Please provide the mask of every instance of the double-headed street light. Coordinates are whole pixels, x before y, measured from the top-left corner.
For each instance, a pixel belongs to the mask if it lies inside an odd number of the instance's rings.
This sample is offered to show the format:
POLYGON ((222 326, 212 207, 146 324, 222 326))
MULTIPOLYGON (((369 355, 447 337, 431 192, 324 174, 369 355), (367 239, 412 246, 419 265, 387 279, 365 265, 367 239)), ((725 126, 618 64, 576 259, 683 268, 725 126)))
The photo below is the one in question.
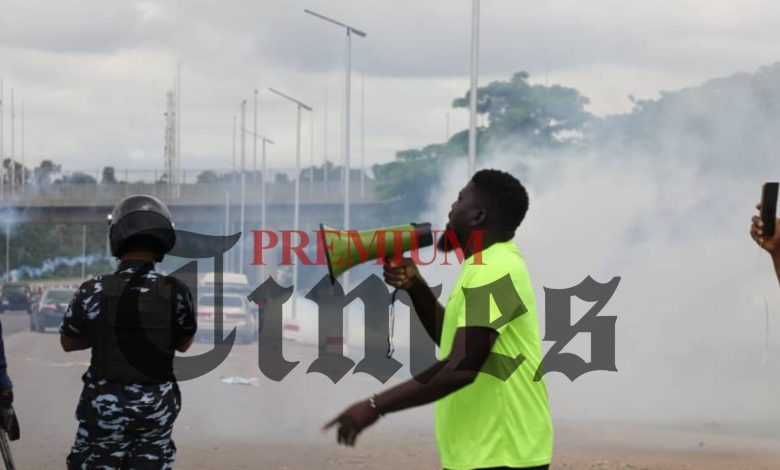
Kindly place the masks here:
MULTIPOLYGON (((296 150, 296 173, 294 191, 294 229, 296 234, 299 229, 300 184, 301 162, 300 163, 301 151, 301 111, 304 109, 311 112, 313 108, 286 94, 269 87, 269 91, 296 104, 297 110, 296 150)), ((296 258, 293 264, 293 287, 297 286, 298 278, 298 263, 296 258)), ((295 320, 296 316, 295 307, 296 309, 296 296, 293 294, 292 313, 292 319, 295 320)))
MULTIPOLYGON (((258 133, 247 130, 245 131, 252 135, 256 139, 261 139, 261 230, 263 234, 266 229, 266 218, 267 196, 266 190, 267 176, 266 144, 269 143, 273 145, 274 141, 258 133)), ((264 264, 261 268, 261 282, 265 282, 265 267, 264 264)), ((256 160, 253 164, 253 174, 256 174, 256 160)))
POLYGON ((351 74, 351 41, 352 33, 361 37, 367 37, 366 33, 351 26, 305 8, 304 12, 318 18, 346 29, 346 44, 345 71, 346 75, 345 82, 345 102, 344 125, 344 173, 345 177, 344 186, 344 229, 349 229, 350 225, 349 215, 350 199, 350 94, 351 86, 350 82, 351 74))

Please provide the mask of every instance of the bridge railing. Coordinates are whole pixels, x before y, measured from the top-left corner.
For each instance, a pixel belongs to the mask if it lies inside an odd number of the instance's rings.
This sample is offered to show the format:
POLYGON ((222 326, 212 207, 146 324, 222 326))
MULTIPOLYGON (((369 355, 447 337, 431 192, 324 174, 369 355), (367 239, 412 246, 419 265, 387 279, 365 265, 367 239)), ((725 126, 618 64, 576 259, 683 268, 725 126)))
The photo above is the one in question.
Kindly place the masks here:
MULTIPOLYGON (((201 183, 179 184, 155 183, 131 183, 120 182, 114 183, 27 185, 15 188, 11 193, 6 187, 1 201, 6 205, 23 206, 72 206, 76 207, 113 205, 122 198, 134 194, 147 194, 155 196, 172 205, 193 205, 238 204, 241 197, 240 183, 201 183)), ((343 183, 336 181, 327 183, 302 181, 300 185, 300 200, 302 204, 337 204, 344 200, 343 183)), ((293 204, 295 182, 268 182, 266 186, 267 204, 293 204)), ((377 182, 372 179, 367 179, 362 194, 359 181, 352 181, 350 187, 350 200, 354 203, 368 203, 377 202, 374 193, 377 182)), ((250 176, 245 183, 245 200, 247 204, 259 204, 262 200, 262 182, 252 181, 250 176)))

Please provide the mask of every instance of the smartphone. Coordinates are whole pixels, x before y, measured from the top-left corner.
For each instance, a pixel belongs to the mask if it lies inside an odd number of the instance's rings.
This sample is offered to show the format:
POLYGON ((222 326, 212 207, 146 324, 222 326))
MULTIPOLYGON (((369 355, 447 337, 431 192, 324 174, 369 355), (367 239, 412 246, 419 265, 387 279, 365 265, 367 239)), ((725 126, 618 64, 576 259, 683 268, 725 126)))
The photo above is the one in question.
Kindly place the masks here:
POLYGON ((778 196, 778 182, 768 182, 763 185, 761 202, 762 206, 761 213, 761 219, 763 223, 763 238, 771 238, 775 236, 776 219, 778 196))

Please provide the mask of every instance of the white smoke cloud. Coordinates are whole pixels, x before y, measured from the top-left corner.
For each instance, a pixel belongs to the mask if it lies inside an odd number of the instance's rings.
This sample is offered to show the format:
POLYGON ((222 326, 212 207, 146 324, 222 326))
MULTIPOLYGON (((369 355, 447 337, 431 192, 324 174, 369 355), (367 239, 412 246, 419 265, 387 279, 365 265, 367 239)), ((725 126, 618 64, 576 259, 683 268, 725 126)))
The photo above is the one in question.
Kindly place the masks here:
MULTIPOLYGON (((570 150, 541 155, 491 154, 477 166, 505 170, 520 178, 530 192, 530 210, 515 239, 529 264, 543 333, 545 306, 543 287, 568 289, 589 276, 604 284, 615 276, 622 277, 619 287, 600 315, 617 317, 616 348, 618 372, 590 372, 571 382, 558 372, 546 375, 554 412, 560 418, 612 419, 701 425, 707 422, 757 420, 780 415, 776 398, 780 378, 776 371, 780 356, 765 348, 767 334, 771 345, 779 338, 772 330, 780 312, 780 293, 768 258, 749 237, 748 230, 762 182, 780 177, 771 161, 780 149, 769 137, 766 122, 775 120, 762 111, 763 101, 754 97, 725 117, 713 111, 728 107, 728 102, 713 104, 705 100, 683 101, 666 112, 664 119, 649 129, 654 146, 635 145, 618 132, 584 150, 570 150), (707 134, 701 135, 689 126, 694 117, 707 134), (768 305, 770 332, 766 327, 765 299, 768 305)), ((443 225, 452 200, 467 181, 465 158, 445 172, 426 218, 443 225)), ((445 283, 444 300, 459 271, 453 267, 429 266, 422 271, 431 284, 445 283)), ((590 361, 590 335, 580 335, 566 349, 590 361)), ((572 323, 578 320, 591 305, 575 299, 572 303, 572 323)))

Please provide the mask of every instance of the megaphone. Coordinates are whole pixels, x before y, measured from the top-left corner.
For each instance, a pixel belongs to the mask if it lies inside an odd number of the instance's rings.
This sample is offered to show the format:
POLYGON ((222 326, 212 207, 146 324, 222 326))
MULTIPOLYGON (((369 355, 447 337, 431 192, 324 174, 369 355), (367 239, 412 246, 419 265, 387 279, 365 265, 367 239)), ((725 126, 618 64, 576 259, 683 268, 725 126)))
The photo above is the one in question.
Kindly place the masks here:
POLYGON ((374 259, 399 259, 404 252, 433 245, 433 236, 430 223, 410 223, 412 224, 386 227, 362 231, 340 230, 325 226, 320 224, 319 240, 325 252, 331 283, 334 284, 337 277, 350 268, 374 259))

